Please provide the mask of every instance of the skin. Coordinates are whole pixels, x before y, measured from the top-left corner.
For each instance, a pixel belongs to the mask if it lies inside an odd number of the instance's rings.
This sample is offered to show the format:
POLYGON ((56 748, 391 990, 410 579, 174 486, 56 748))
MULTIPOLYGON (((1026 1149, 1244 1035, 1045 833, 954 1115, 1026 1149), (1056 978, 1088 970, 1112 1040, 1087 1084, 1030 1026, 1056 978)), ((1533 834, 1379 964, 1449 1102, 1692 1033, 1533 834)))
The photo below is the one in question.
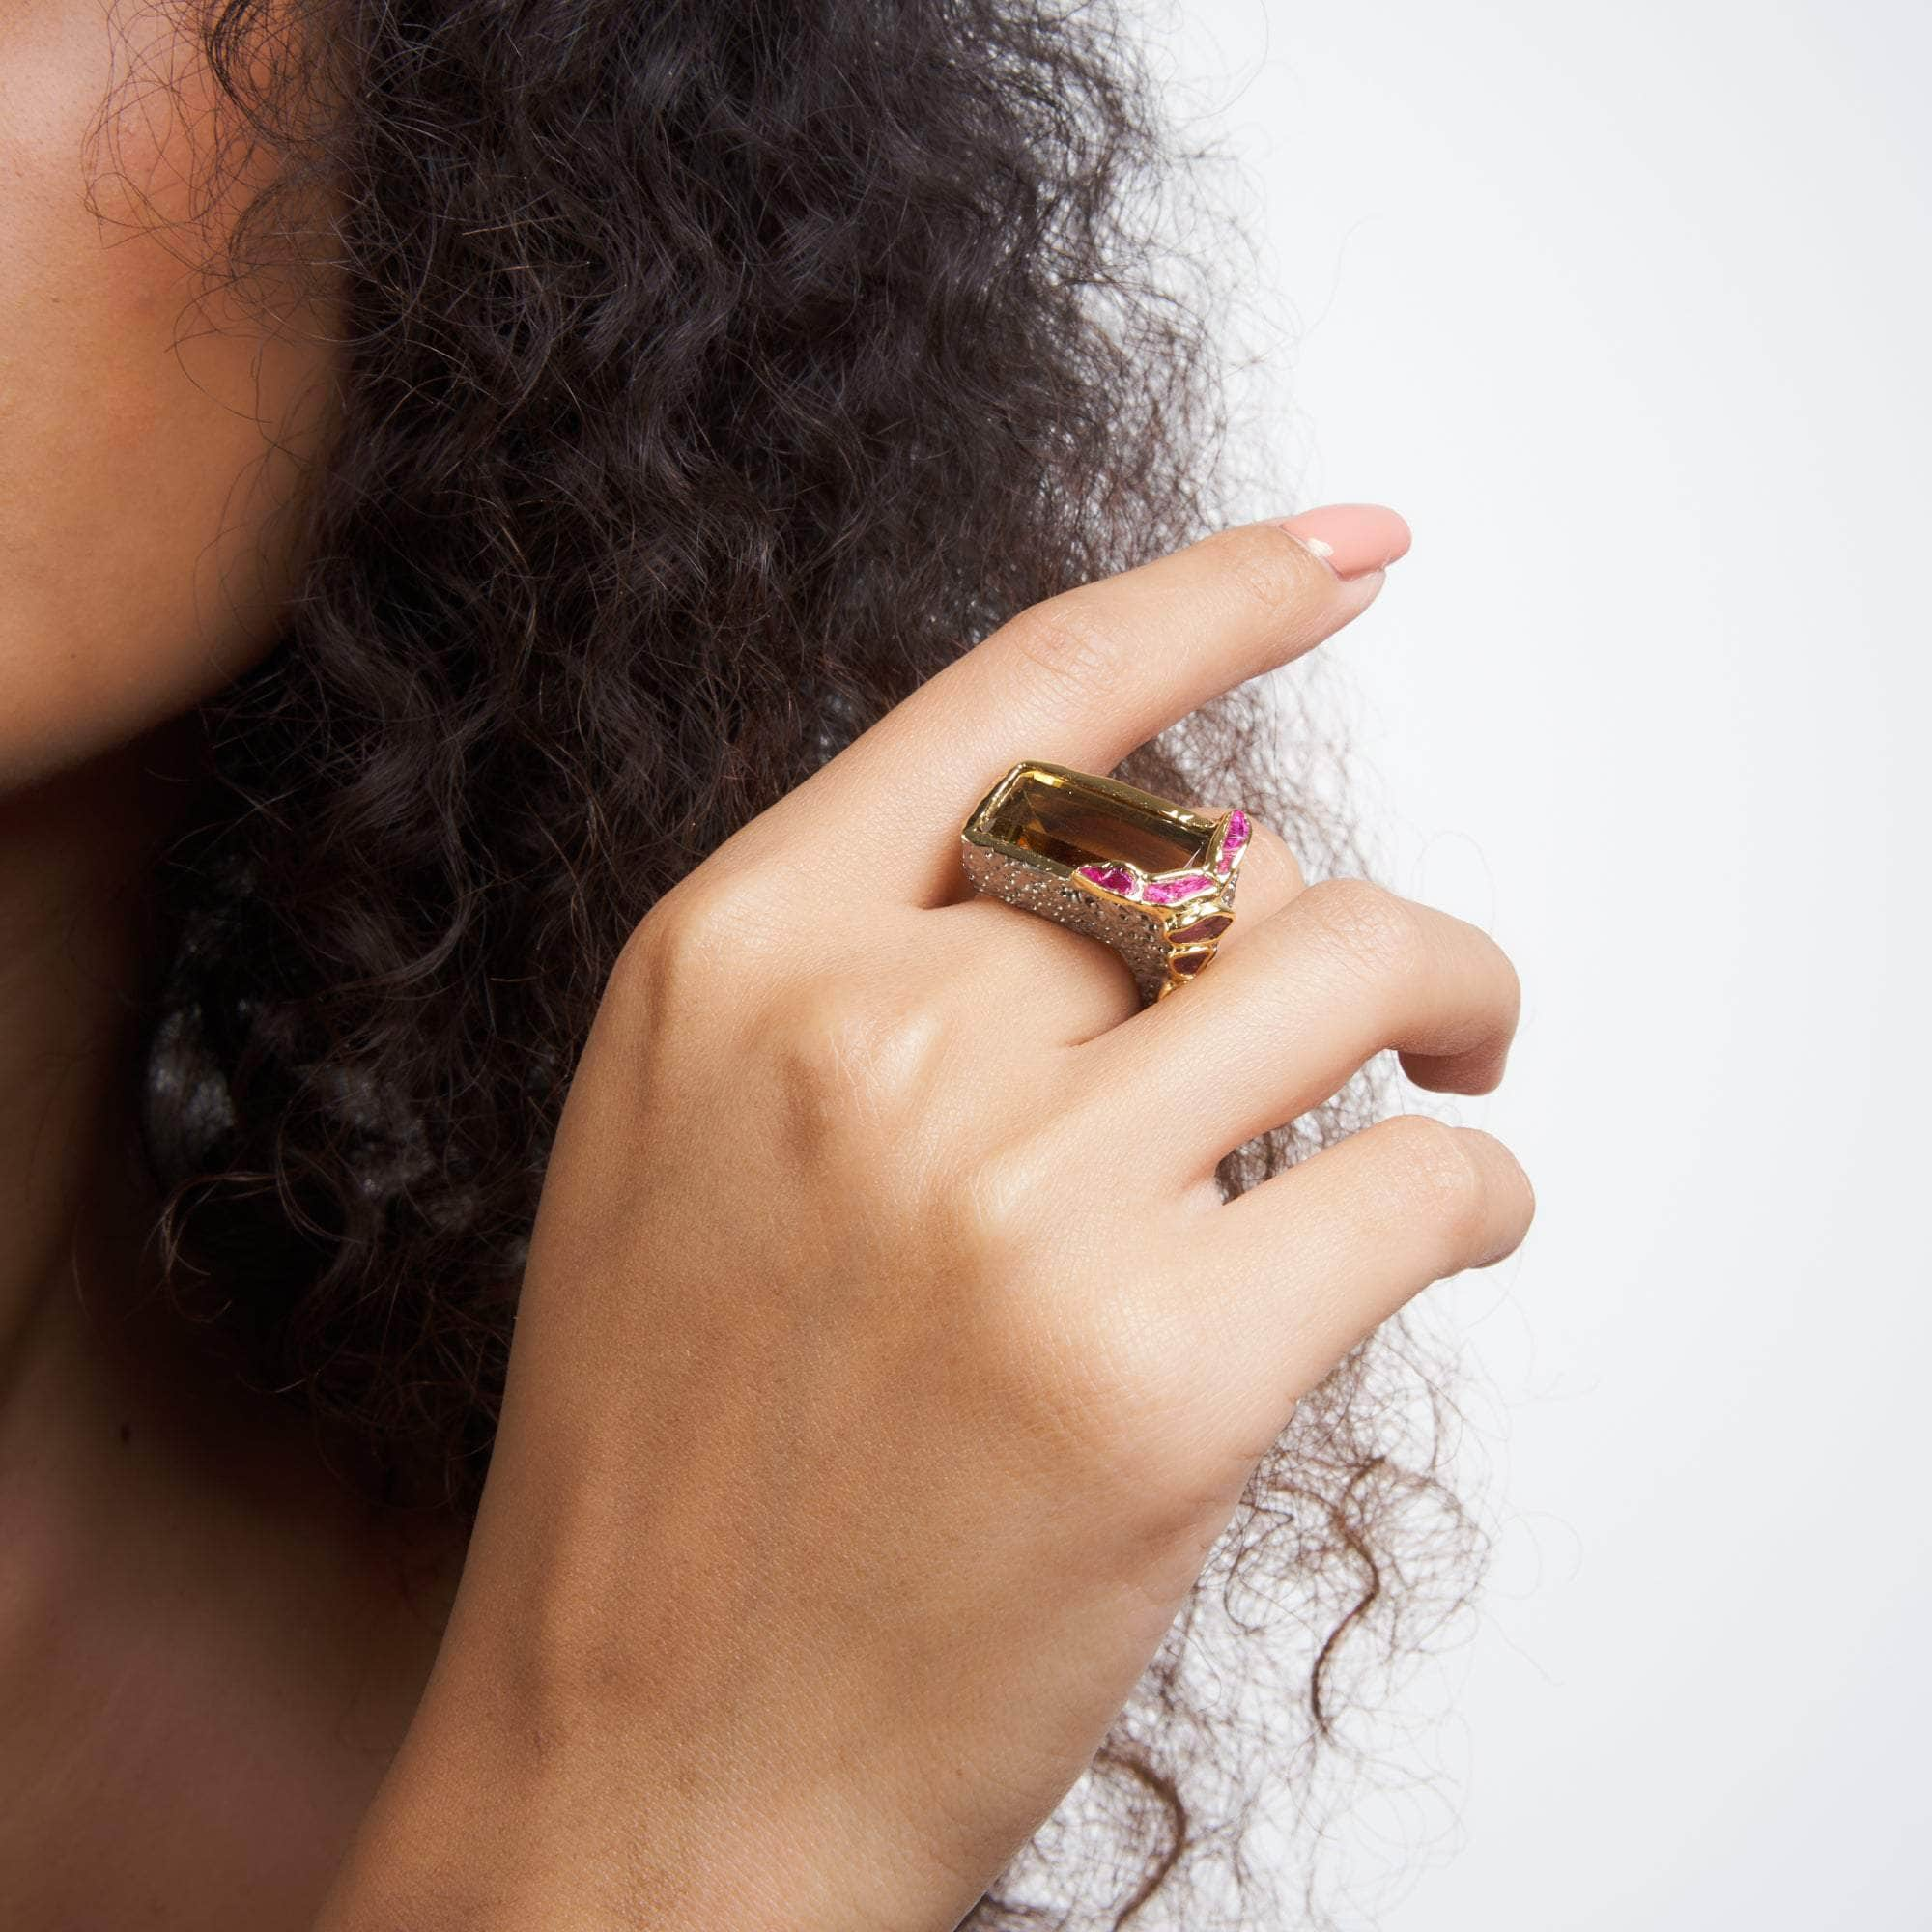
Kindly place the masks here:
POLYGON ((1304 885, 1290 852, 1264 831, 1223 954, 1190 986, 1145 1010, 1104 948, 966 890, 955 852, 961 810, 1031 746, 1099 771, 1211 696, 1307 651, 1370 602, 1401 539, 1392 512, 1350 507, 1311 513, 1329 561, 1277 524, 1238 529, 1034 608, 945 670, 685 878, 644 920, 611 982, 574 1082, 540 1208, 497 1452, 448 1631, 417 1719, 319 1925, 322 1932, 412 1926, 702 1927, 747 1932, 943 1932, 954 1925, 1077 1778, 1143 1671, 1293 1402, 1425 1284, 1513 1252, 1534 1208, 1523 1172, 1494 1138, 1411 1114, 1381 1122, 1224 1206, 1212 1178, 1225 1153, 1330 1096, 1375 1051, 1394 1046, 1412 1081, 1442 1092, 1486 1093, 1499 1080, 1520 1008, 1515 971, 1479 929, 1354 879, 1304 885), (864 953, 822 877, 847 828, 883 821, 895 835, 870 851, 864 953), (987 987, 1039 989, 989 1009, 987 987))
POLYGON ((300 454, 324 421, 331 356, 324 318, 282 315, 270 332, 230 305, 189 310, 187 176, 214 137, 211 99, 158 16, 106 21, 91 0, 15 0, 0 13, 0 1163, 9 1177, 0 1257, 0 1918, 47 1929, 128 1925, 254 1928, 306 1923, 416 1704, 446 1609, 449 1584, 345 1500, 290 1417, 220 1384, 151 1305, 140 1241, 154 1204, 119 1153, 128 1124, 120 1002, 136 983, 138 883, 181 795, 185 738, 167 723, 266 650, 297 562, 285 520, 300 454), (153 197, 145 213, 105 178, 97 217, 84 203, 83 141, 112 81, 133 64, 165 63, 184 80, 182 115, 137 109, 119 125, 113 167, 153 197))
POLYGON ((115 748, 219 688, 270 645, 296 561, 281 522, 300 455, 323 428, 328 397, 327 316, 295 313, 270 333, 229 298, 199 306, 185 263, 231 221, 241 195, 261 180, 263 162, 251 163, 211 207, 192 191, 223 129, 214 90, 164 15, 125 6, 110 19, 82 0, 15 0, 0 22, 0 674, 9 701, 0 728, 0 784, 11 792, 115 748), (84 157, 87 137, 113 82, 133 77, 107 144, 84 157), (99 219, 85 205, 84 158, 93 161, 99 219), (152 74, 173 75, 179 99, 160 98, 152 74))
MULTIPOLYGON (((0 1157, 14 1179, 0 1244, 0 1846, 8 1917, 44 1927, 681 1927, 901 1932, 952 1926, 1073 1782, 1160 1639, 1260 1455, 1340 1354, 1429 1282, 1511 1252, 1533 1211, 1521 1170, 1489 1136, 1408 1118, 1379 1124, 1225 1207, 1211 1182, 1221 1153, 1317 1104, 1384 1046, 1422 1087, 1478 1094, 1499 1079, 1519 1007, 1514 971, 1475 928, 1354 881, 1307 885, 1283 842, 1260 828, 1224 953, 1191 987, 1142 1012, 1120 962, 1087 940, 969 893, 955 856, 964 810, 1021 755, 1101 771, 1211 696, 1307 651, 1367 607, 1407 536, 1394 513, 1356 506, 1234 531, 1028 611, 961 659, 688 876, 640 925, 611 980, 576 1078, 543 1196, 496 1458, 468 1560, 376 1525, 333 1488, 296 1423, 225 1386, 142 1295, 149 1199, 126 1161, 119 1003, 138 980, 137 887, 179 789, 183 712, 263 652, 297 565, 284 514, 332 366, 325 318, 291 317, 270 337, 237 315, 177 354, 182 267, 157 234, 101 226, 83 204, 79 150, 110 76, 107 26, 84 0, 25 0, 0 18, 0 529, 10 584, 0 628, 0 1157), (860 959, 813 885, 849 827, 890 820, 860 959), (1137 1193, 1132 1266, 1121 1266, 1105 1214, 1126 1173, 1137 1193), (996 1009, 988 986, 1039 989, 996 1009)), ((193 110, 122 147, 171 220, 216 124, 193 110)), ((125 28, 178 74, 182 52, 154 18, 125 28)))

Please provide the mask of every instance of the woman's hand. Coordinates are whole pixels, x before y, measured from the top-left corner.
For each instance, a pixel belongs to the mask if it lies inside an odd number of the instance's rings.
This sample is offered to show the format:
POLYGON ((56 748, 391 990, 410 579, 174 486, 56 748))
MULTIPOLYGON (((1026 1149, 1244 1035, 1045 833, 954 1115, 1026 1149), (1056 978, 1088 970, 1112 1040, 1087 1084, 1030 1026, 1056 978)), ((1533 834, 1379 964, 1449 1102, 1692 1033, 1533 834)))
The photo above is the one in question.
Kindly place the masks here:
POLYGON ((1420 1086, 1482 1094, 1499 1078, 1519 1009, 1516 974, 1480 930, 1355 880, 1303 886, 1292 854, 1261 827, 1244 865, 1237 923, 1201 980, 1143 1011, 1122 964, 1095 942, 971 892, 959 868, 958 826, 994 780, 1026 755, 1102 772, 1213 695, 1298 655, 1363 610, 1406 533, 1393 513, 1349 507, 1296 521, 1333 547, 1329 562, 1275 524, 1238 528, 1026 611, 930 682, 686 878, 641 923, 613 976, 574 1082, 542 1198, 494 1463, 452 1620, 421 1711, 322 1924, 708 1927, 708 1932, 939 1932, 955 1924, 1078 1777, 1136 1683, 1295 1400, 1423 1285, 1511 1252, 1532 1214, 1529 1185, 1497 1141, 1416 1116, 1382 1122, 1224 1205, 1214 1172, 1230 1151, 1321 1104, 1389 1045, 1420 1086))

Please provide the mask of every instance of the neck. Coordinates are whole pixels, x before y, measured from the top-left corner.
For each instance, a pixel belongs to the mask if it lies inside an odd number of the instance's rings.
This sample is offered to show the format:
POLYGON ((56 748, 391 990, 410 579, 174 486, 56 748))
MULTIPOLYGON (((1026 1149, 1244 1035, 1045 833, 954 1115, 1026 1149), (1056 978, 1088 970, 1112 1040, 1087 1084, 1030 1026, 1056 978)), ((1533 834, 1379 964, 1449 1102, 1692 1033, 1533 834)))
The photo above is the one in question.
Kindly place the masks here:
POLYGON ((0 802, 0 1169, 11 1209, 0 1223, 0 1543, 12 1542, 8 1579, 18 1591, 37 1568, 46 1587, 104 1543, 130 1553, 163 1514, 156 1484, 176 1484, 216 1445, 216 1428, 234 1418, 238 1404, 222 1399, 186 1328, 156 1294, 151 1238, 157 1203, 137 1152, 137 1025, 149 969, 146 879, 188 795, 179 733, 158 734, 0 802))
POLYGON ((133 1019, 141 989, 144 880, 185 786, 156 762, 156 743, 145 741, 0 802, 0 1167, 12 1209, 0 1229, 0 1412, 16 1392, 34 1340, 57 1301, 86 1298, 103 1249, 118 1246, 132 1231, 144 1206, 130 1149, 135 1098, 130 1054, 133 1019))
POLYGON ((187 788, 139 752, 0 802, 0 1160, 9 1213, 0 1214, 0 1868, 19 1876, 21 1923, 130 1923, 162 1896, 199 1926, 304 1923, 416 1705, 453 1589, 462 1550, 433 1529, 379 1521, 326 1470, 303 1418, 217 1367, 157 1293, 148 1240, 157 1204, 135 1153, 135 1022, 150 969, 144 882, 187 788))
POLYGON ((71 1548, 92 1533, 154 1520, 156 1479, 181 1490, 205 1481, 219 1505, 324 1480, 314 1442, 295 1409, 237 1381, 232 1363, 176 1314, 161 1290, 153 1236, 160 1202, 138 1151, 138 1024, 153 971, 147 880, 189 796, 194 745, 185 727, 170 727, 90 766, 0 801, 0 1175, 12 1211, 0 1218, 0 1515, 28 1513, 71 1548))

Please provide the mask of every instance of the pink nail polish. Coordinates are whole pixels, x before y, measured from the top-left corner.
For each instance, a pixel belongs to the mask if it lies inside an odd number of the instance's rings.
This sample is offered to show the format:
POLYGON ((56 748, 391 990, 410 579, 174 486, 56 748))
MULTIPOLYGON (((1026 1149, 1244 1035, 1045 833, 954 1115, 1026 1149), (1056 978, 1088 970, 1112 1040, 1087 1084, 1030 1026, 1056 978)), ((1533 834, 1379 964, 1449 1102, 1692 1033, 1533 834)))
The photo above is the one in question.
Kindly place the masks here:
POLYGON ((1350 580, 1376 571, 1402 557, 1409 549, 1411 534, 1406 523, 1395 510, 1376 504, 1335 504, 1312 509, 1279 522, 1277 526, 1293 536, 1329 565, 1339 578, 1350 580))

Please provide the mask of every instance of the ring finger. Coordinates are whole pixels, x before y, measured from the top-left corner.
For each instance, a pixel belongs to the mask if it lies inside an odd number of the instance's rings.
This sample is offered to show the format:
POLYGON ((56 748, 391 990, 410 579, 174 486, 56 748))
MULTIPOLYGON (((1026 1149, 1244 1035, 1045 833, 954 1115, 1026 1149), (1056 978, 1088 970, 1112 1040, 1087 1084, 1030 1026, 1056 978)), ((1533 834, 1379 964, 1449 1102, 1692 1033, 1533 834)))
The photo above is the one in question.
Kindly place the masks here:
MULTIPOLYGON (((992 895, 971 892, 969 896, 917 916, 949 921, 949 933, 966 933, 966 958, 975 995, 983 999, 986 986, 1026 989, 1020 999, 1001 1002, 1008 1018, 1025 1023, 1030 1019, 1057 1044, 1074 1045, 1088 1042, 1141 1011, 1141 1002, 1126 964, 1102 943, 1041 916, 1024 913, 992 895)), ((1240 864, 1235 902, 1236 916, 1202 983, 1304 888, 1301 870, 1293 850, 1278 834, 1253 820, 1249 844, 1240 864)), ((1193 984, 1164 1002, 1194 995, 1193 984)))
POLYGON ((1520 984, 1505 953, 1478 927, 1361 880, 1333 879, 1305 888, 1249 930, 1244 942, 1188 987, 1092 1039, 1082 1048, 1072 1130, 1145 1158, 1144 1123, 1155 1107, 1179 1168, 1174 1178, 1181 1190, 1206 1180, 1225 1155, 1266 1130, 1286 1124, 1331 1097, 1378 1051, 1394 1046, 1409 1078, 1432 1091, 1487 1094, 1499 1082, 1520 1011, 1520 984))

